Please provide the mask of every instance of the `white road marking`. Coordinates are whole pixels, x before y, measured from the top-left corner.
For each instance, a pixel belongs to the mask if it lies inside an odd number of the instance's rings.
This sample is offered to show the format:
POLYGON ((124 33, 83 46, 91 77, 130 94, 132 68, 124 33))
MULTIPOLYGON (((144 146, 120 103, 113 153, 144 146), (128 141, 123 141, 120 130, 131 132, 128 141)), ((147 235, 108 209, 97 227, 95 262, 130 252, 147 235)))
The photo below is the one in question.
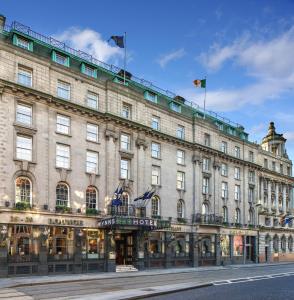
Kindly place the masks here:
POLYGON ((211 283, 216 286, 222 285, 233 284, 235 284, 247 282, 251 282, 260 280, 264 280, 278 278, 282 277, 293 276, 294 274, 294 272, 289 272, 287 273, 280 273, 276 274, 262 275, 244 278, 237 278, 219 281, 215 281, 211 283))

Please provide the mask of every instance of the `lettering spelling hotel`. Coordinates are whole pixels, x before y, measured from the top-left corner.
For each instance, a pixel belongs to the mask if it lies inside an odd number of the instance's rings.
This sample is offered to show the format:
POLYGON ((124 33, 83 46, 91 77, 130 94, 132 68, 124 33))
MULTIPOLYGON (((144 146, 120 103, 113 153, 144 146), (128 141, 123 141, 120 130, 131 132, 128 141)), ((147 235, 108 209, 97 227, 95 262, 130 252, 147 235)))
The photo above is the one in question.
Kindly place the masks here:
POLYGON ((292 163, 287 156, 284 136, 276 132, 275 125, 271 123, 267 134, 260 145, 249 141, 243 127, 210 113, 204 118, 203 112, 181 97, 162 90, 128 73, 126 83, 122 77, 123 71, 99 61, 87 54, 70 48, 55 39, 44 36, 19 23, 5 24, 5 17, 0 16, 0 276, 31 274, 47 274, 71 272, 115 271, 117 266, 132 265, 138 269, 280 261, 294 261, 292 216, 293 210, 293 190, 292 163), (156 192, 145 208, 141 207, 132 200, 152 186, 156 192), (124 186, 121 207, 111 207, 112 196, 119 182, 124 186))

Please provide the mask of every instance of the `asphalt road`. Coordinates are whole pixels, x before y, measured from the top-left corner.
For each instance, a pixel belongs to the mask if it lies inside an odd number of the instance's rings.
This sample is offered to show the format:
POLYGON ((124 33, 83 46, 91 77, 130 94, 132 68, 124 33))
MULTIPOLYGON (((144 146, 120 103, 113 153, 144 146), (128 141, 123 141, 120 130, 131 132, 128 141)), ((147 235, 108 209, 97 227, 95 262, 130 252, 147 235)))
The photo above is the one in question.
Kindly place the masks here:
POLYGON ((8 289, 4 289, 0 290, 0 300, 13 299, 19 300, 58 299, 122 299, 122 295, 127 296, 129 291, 134 290, 139 291, 150 291, 163 286, 173 287, 177 284, 189 284, 187 283, 199 284, 211 282, 215 282, 221 285, 189 291, 182 292, 178 295, 188 295, 181 298, 175 294, 153 299, 212 299, 216 300, 225 299, 294 299, 294 276, 289 275, 290 271, 294 274, 294 264, 288 264, 286 265, 264 266, 236 267, 232 266, 226 269, 210 270, 205 270, 182 273, 164 274, 148 276, 139 274, 135 277, 128 277, 127 273, 123 274, 121 278, 106 278, 84 281, 43 284, 21 286, 8 289), (237 279, 260 276, 265 277, 270 274, 288 274, 287 277, 271 279, 267 279, 246 283, 228 283, 237 279), (292 295, 290 298, 268 298, 277 295, 276 290, 285 293, 288 289, 292 295), (259 296, 264 295, 264 298, 256 298, 255 293, 259 296), (265 290, 260 289, 261 284, 265 286, 265 290), (244 298, 248 293, 251 298, 244 298), (238 292, 238 287, 244 291, 238 292), (108 293, 109 298, 104 297, 108 293), (235 298, 239 295, 243 298, 235 298), (289 283, 292 279, 292 285, 289 283), (253 287, 249 288, 252 283, 253 287), (278 285, 279 281, 282 285, 278 285), (283 284, 285 287, 281 288, 283 284))
POLYGON ((294 300, 294 275, 291 276, 282 277, 253 281, 213 286, 190 290, 154 297, 144 298, 147 300, 210 300, 273 300, 294 300))

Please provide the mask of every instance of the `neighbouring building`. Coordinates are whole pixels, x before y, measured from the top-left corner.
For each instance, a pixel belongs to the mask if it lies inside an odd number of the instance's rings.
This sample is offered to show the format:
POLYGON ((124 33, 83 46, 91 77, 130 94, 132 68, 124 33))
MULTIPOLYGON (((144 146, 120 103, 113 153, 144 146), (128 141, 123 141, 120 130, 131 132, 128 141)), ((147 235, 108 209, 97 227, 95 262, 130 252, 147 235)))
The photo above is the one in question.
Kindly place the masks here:
POLYGON ((249 141, 243 127, 212 113, 204 113, 200 108, 181 97, 160 89, 149 83, 111 65, 106 64, 83 52, 75 50, 52 38, 42 35, 19 23, 5 24, 5 16, 0 16, 0 276, 31 274, 48 274, 69 272, 114 271, 117 265, 132 265, 138 269, 278 261, 294 260, 293 247, 294 230, 292 226, 293 190, 292 163, 286 153, 284 136, 276 133, 274 123, 270 123, 269 132, 260 145, 249 141), (123 186, 122 205, 112 206, 113 194, 119 183, 123 186), (156 191, 150 201, 132 201, 151 187, 156 191))

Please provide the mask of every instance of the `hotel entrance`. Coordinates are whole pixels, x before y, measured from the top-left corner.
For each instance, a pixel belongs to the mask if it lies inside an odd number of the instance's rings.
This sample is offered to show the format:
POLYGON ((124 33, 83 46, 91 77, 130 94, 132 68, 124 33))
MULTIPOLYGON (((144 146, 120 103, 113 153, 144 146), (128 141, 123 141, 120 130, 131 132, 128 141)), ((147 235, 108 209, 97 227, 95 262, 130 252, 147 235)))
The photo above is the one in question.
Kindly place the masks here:
POLYGON ((133 261, 133 236, 132 232, 121 232, 115 234, 116 255, 116 265, 132 265, 133 261))

